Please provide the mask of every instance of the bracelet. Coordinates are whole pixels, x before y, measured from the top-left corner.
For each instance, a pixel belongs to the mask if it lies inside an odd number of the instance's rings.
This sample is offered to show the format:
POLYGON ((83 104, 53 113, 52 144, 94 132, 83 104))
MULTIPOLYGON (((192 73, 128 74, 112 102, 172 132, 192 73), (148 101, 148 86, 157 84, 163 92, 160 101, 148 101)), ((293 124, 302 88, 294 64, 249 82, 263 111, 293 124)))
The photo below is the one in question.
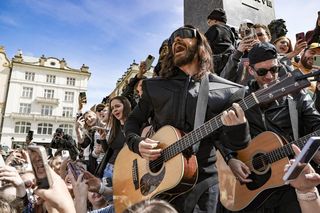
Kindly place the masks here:
POLYGON ((234 158, 233 154, 230 153, 228 154, 224 157, 224 159, 226 163, 227 165, 229 161, 233 158, 234 158))
POLYGON ((315 187, 313 191, 312 192, 308 192, 304 193, 296 189, 296 193, 298 201, 299 200, 306 201, 310 201, 317 200, 319 197, 319 193, 316 187, 315 187))
POLYGON ((100 183, 100 187, 98 192, 101 196, 103 194, 106 188, 106 187, 101 181, 100 183))

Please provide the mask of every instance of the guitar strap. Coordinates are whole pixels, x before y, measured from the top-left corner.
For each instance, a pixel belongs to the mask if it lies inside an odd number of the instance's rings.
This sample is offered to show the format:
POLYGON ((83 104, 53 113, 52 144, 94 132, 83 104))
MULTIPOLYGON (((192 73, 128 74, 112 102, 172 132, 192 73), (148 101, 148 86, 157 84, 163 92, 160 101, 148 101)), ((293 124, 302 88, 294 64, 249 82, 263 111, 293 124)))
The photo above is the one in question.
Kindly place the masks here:
POLYGON ((295 100, 292 99, 294 98, 288 98, 288 102, 290 117, 293 132, 294 140, 298 140, 298 118, 297 105, 295 100))
MULTIPOLYGON (((205 119, 206 112, 208 100, 209 89, 209 85, 208 74, 206 73, 202 79, 199 88, 199 92, 197 102, 195 117, 194 124, 194 129, 198 128, 198 127, 204 123, 205 119)), ((192 150, 193 148, 193 153, 197 153, 199 149, 200 141, 193 145, 192 150)))

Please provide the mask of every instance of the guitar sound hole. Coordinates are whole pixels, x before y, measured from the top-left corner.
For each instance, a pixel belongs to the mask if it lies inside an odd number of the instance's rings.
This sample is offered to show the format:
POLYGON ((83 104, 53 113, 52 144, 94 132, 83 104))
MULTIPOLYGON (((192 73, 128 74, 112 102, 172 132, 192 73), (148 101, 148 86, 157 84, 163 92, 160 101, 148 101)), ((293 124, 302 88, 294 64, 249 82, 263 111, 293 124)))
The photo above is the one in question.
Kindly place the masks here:
POLYGON ((259 154, 254 155, 252 162, 252 165, 255 171, 262 172, 263 172, 268 169, 269 163, 266 156, 262 153, 257 153, 259 154))
POLYGON ((157 173, 162 168, 163 164, 163 160, 160 158, 157 159, 153 161, 150 161, 149 163, 150 171, 154 173, 157 173))

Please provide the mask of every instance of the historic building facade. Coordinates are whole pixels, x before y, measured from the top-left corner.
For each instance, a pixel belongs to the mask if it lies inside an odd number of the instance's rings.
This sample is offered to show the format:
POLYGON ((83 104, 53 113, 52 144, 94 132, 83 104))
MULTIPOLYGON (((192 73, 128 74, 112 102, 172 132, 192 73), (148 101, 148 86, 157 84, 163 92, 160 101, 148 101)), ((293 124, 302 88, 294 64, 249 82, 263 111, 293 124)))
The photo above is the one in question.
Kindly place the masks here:
MULTIPOLYGON (((117 80, 115 89, 109 94, 109 97, 112 97, 117 96, 122 94, 122 90, 123 90, 130 80, 132 78, 139 72, 139 64, 137 64, 134 60, 133 62, 124 74, 117 80)), ((147 78, 151 78, 153 74, 153 67, 152 67, 143 75, 146 76, 147 78)))
POLYGON ((1 145, 12 147, 24 147, 26 136, 29 130, 34 131, 33 142, 44 145, 51 142, 53 134, 58 127, 62 128, 65 133, 75 136, 74 130, 75 116, 78 110, 78 96, 80 92, 86 92, 90 73, 87 66, 83 65, 80 69, 76 69, 68 67, 64 59, 60 60, 56 58, 43 56, 39 58, 24 56, 20 50, 14 57, 11 62, 7 96, 5 105, 4 116, 1 132, 1 145))

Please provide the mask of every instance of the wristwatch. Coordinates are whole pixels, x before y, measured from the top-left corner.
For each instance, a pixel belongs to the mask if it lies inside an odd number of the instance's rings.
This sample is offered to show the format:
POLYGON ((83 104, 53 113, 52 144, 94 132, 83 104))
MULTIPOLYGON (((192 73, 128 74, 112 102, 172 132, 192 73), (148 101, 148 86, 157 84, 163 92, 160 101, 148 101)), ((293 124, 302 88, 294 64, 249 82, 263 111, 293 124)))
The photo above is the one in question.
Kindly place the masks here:
POLYGON ((300 191, 296 189, 297 198, 298 200, 309 201, 317 200, 319 197, 319 193, 316 187, 314 190, 315 191, 305 193, 301 192, 300 191))

